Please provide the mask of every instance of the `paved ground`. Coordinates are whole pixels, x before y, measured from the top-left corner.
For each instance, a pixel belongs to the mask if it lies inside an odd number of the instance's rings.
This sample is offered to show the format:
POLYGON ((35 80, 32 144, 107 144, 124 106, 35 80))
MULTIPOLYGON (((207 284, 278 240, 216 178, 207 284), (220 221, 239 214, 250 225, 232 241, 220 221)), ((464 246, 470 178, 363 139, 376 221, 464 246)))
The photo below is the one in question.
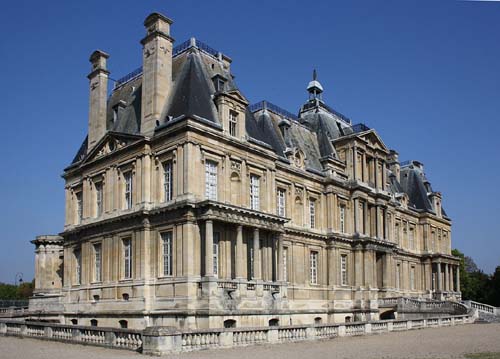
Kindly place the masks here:
MULTIPOLYGON (((358 359, 407 358, 424 359, 469 358, 465 354, 474 353, 494 352, 498 354, 486 358, 500 358, 500 323, 492 324, 474 324, 462 326, 428 329, 359 337, 341 338, 325 341, 295 343, 279 345, 258 346, 235 349, 216 350, 187 353, 170 357, 183 359, 200 358, 216 358, 259 359, 263 358, 284 359, 306 359, 310 358, 319 359, 325 358, 334 359, 358 359)), ((22 339, 10 337, 0 337, 0 359, 15 359, 33 358, 42 359, 89 359, 148 358, 132 352, 44 341, 33 339, 22 339)), ((476 359, 484 356, 471 356, 476 359)))

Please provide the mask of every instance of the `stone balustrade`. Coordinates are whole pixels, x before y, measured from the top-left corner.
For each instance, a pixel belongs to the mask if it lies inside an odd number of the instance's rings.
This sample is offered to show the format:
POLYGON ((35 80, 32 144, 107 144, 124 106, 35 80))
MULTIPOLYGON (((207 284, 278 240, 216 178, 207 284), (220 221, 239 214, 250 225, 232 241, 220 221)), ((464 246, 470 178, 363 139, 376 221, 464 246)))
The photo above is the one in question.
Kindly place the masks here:
POLYGON ((189 330, 181 331, 173 327, 148 327, 143 331, 124 329, 97 327, 76 326, 50 323, 26 322, 15 320, 0 320, 0 335, 7 335, 37 338, 66 342, 127 349, 142 352, 149 355, 161 355, 171 353, 186 352, 207 349, 218 349, 262 344, 285 343, 297 341, 315 340, 349 336, 356 336, 410 330, 431 327, 451 326, 472 323, 475 318, 470 314, 435 318, 346 323, 342 324, 324 324, 283 326, 252 328, 228 328, 189 330))
POLYGON ((500 316, 500 308, 495 307, 490 305, 477 302, 468 300, 466 301, 462 301, 462 304, 468 307, 478 310, 478 311, 494 315, 500 316))
POLYGON ((0 335, 8 335, 37 338, 65 342, 126 349, 130 350, 137 351, 142 349, 142 332, 137 330, 114 328, 79 326, 52 323, 38 322, 28 322, 16 320, 0 320, 0 335))

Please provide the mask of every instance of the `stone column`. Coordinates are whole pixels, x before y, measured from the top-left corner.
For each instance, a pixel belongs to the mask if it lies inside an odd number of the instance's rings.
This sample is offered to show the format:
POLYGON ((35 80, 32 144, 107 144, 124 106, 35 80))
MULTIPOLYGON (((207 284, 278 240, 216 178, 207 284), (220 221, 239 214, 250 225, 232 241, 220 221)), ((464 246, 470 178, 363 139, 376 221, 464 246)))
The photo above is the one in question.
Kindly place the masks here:
POLYGON ((278 263, 277 268, 278 271, 276 277, 278 282, 279 281, 283 281, 283 236, 281 233, 277 234, 277 258, 278 256, 277 265, 278 263))
POLYGON ((437 291, 442 291, 442 286, 441 269, 441 263, 439 262, 435 265, 437 265, 437 291))
POLYGON ((449 289, 449 265, 447 264, 445 264, 444 281, 444 285, 443 287, 444 291, 448 291, 449 289))
POLYGON ((363 247, 359 246, 355 248, 354 253, 354 263, 355 277, 355 281, 354 285, 358 287, 362 286, 363 280, 363 253, 362 248, 363 247))
POLYGON ((363 223, 363 234, 367 235, 369 231, 368 228, 368 203, 365 199, 365 201, 363 201, 363 219, 362 217, 363 223))
POLYGON ((254 275, 253 279, 258 280, 262 279, 261 278, 261 259, 260 246, 260 242, 259 229, 255 227, 253 235, 253 256, 254 258, 253 263, 254 267, 253 269, 254 275))
POLYGON ((375 237, 380 238, 382 237, 381 232, 380 213, 380 207, 377 205, 375 205, 375 237))
POLYGON ((358 224, 359 216, 359 202, 357 198, 355 198, 354 200, 353 198, 353 203, 354 211, 353 209, 354 225, 354 233, 359 233, 359 222, 358 224))
POLYGON ((213 220, 206 220, 205 223, 205 277, 211 277, 214 275, 213 270, 213 220))
POLYGON ((245 262, 243 256, 243 226, 238 224, 237 228, 235 248, 235 278, 240 279, 244 278, 243 274, 244 262, 245 262))
POLYGON ((460 271, 458 265, 456 268, 456 291, 459 292, 460 292, 460 271))

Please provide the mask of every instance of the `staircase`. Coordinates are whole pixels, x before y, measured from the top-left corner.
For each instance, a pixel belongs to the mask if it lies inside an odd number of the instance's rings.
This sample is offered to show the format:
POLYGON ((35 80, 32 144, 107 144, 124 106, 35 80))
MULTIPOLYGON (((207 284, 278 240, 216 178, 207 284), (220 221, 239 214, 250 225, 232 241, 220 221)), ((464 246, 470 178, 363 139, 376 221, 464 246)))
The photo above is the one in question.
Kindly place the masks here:
POLYGON ((500 308, 494 307, 486 304, 480 303, 473 301, 462 301, 461 303, 467 307, 475 310, 477 318, 474 323, 491 323, 493 322, 500 323, 500 308))

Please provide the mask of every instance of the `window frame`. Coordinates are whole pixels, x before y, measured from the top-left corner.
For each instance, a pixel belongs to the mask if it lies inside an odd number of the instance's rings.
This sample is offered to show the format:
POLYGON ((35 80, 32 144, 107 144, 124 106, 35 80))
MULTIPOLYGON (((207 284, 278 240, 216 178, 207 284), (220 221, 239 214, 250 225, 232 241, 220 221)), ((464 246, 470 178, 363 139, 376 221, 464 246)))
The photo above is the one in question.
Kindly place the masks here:
POLYGON ((340 233, 346 233, 345 230, 345 222, 346 206, 342 204, 339 207, 339 229, 340 233))
POLYGON ((103 214, 104 210, 104 185, 102 181, 100 181, 94 183, 96 206, 95 211, 96 209, 96 214, 95 212, 96 217, 99 217, 103 214))
POLYGON ((162 277, 170 277, 174 275, 174 268, 173 264, 174 258, 174 236, 172 230, 168 230, 160 233, 161 255, 161 273, 162 277), (165 251, 167 247, 168 251, 165 251))
POLYGON ((233 137, 238 137, 239 112, 230 109, 229 112, 229 121, 228 119, 229 125, 229 135, 233 137))
POLYGON ((309 225, 311 229, 317 228, 316 227, 316 213, 317 215, 316 206, 316 199, 314 198, 309 198, 309 225))
POLYGON ((92 248, 93 246, 93 254, 94 266, 93 281, 97 283, 103 282, 102 281, 102 266, 103 262, 102 249, 102 243, 100 242, 96 242, 98 243, 93 243, 92 248), (96 249, 98 248, 99 250, 96 249))
POLYGON ((133 206, 133 174, 131 170, 130 170, 123 173, 124 183, 124 209, 127 210, 132 208, 133 206))
POLYGON ((286 189, 279 187, 278 186, 277 193, 277 215, 281 217, 286 217, 286 189))
POLYGON ((346 254, 341 254, 340 257, 340 265, 341 285, 344 286, 348 286, 348 255, 346 254))
POLYGON ((217 201, 218 195, 218 162, 211 160, 206 159, 205 162, 205 195, 206 199, 211 200, 217 201))
POLYGON ((173 162, 171 159, 167 160, 162 163, 163 177, 163 201, 166 202, 171 201, 173 198, 173 194, 174 186, 173 188, 174 180, 174 169, 173 162))
POLYGON ((132 239, 129 237, 125 237, 127 238, 122 238, 122 254, 123 274, 122 279, 127 280, 129 280, 133 278, 133 260, 132 239))
POLYGON ((313 285, 318 285, 318 272, 319 264, 318 266, 319 256, 319 252, 315 250, 311 250, 310 253, 310 263, 309 261, 310 269, 310 284, 313 285))
POLYGON ((220 232, 213 232, 213 246, 212 250, 213 270, 212 268, 214 277, 218 278, 219 274, 219 270, 220 250, 220 245, 219 247, 221 235, 220 232))
POLYGON ((250 173, 250 182, 249 180, 250 188, 250 208, 257 211, 260 210, 260 176, 257 175, 252 173, 251 175, 250 173))

